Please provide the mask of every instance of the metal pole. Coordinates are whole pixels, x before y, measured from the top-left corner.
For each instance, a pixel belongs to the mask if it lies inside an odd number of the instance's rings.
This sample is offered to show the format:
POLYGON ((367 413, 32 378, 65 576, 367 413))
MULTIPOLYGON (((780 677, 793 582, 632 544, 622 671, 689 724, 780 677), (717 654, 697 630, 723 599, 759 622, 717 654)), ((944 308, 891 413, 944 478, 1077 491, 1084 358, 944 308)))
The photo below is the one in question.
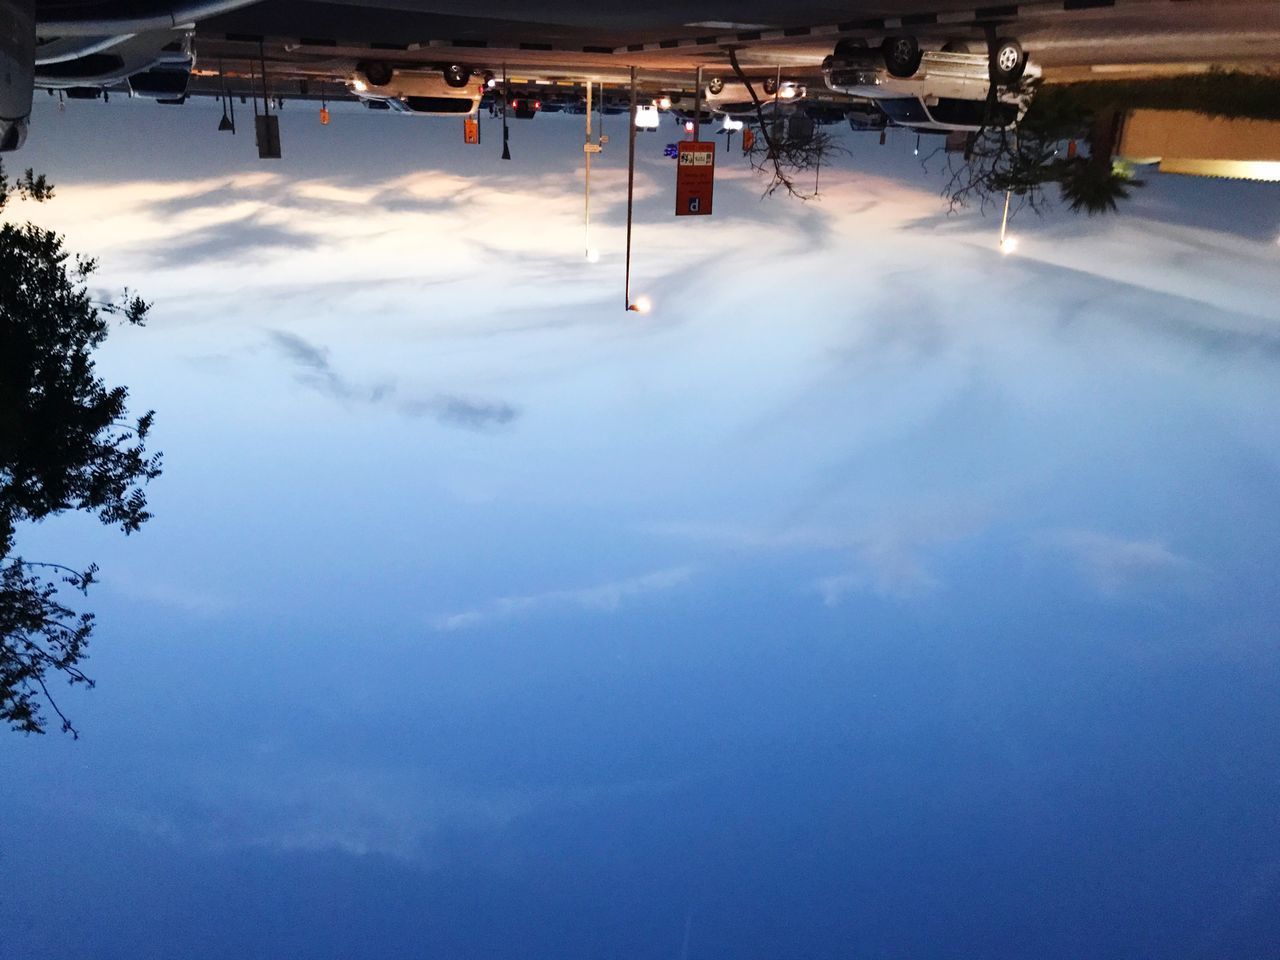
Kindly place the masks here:
POLYGON ((634 187, 636 139, 637 94, 637 68, 633 65, 630 70, 629 148, 628 167, 628 183, 625 280, 625 309, 631 310, 630 285, 634 187))
POLYGON ((700 141, 700 117, 702 110, 703 82, 702 79, 703 68, 700 64, 696 70, 695 86, 696 84, 693 140, 696 142, 700 141))
POLYGON ((1003 215, 1000 233, 1000 246, 1003 248, 1006 238, 1007 225, 1010 205, 1011 191, 1007 190, 1005 199, 1003 215))
POLYGON ((503 149, 501 155, 501 159, 506 160, 511 160, 509 145, 509 135, 507 114, 510 97, 510 87, 508 79, 506 63, 503 64, 503 99, 502 108, 503 130, 503 149))
POLYGON ((589 208, 590 192, 590 178, 592 154, 591 150, 592 130, 592 83, 589 78, 586 85, 585 139, 584 144, 585 170, 584 220, 584 257, 589 259, 591 254, 590 235, 590 212, 589 208))

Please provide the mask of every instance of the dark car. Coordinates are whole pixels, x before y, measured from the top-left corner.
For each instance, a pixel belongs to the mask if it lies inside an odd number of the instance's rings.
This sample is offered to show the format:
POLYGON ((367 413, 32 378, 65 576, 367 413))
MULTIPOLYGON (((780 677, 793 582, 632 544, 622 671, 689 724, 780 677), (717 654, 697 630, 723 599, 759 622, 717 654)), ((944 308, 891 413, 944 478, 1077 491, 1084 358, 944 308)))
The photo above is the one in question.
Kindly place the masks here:
POLYGON ((844 115, 852 129, 856 131, 878 131, 883 130, 889 125, 889 118, 877 103, 868 100, 863 102, 846 106, 844 115))
POLYGON ((511 116, 517 119, 531 119, 542 109, 542 102, 538 99, 527 97, 515 97, 507 100, 507 108, 511 116))

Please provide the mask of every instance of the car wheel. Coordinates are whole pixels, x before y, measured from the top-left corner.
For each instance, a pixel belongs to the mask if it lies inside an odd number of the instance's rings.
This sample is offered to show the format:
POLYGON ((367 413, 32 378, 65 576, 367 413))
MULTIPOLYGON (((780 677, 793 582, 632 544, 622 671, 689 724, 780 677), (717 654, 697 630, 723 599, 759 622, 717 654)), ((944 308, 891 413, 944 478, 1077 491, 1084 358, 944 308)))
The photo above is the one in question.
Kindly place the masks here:
POLYGON ((443 75, 445 82, 449 87, 456 88, 464 88, 469 84, 472 72, 469 66, 458 64, 451 64, 443 69, 443 75))
POLYGON ((838 59, 850 59, 857 58, 868 49, 866 40, 851 38, 845 38, 837 41, 834 50, 834 56, 838 59))
POLYGON ((718 77, 714 77, 708 82, 707 89, 710 94, 717 95, 723 91, 724 87, 724 80, 718 77))
POLYGON ((919 67, 921 56, 917 40, 910 35, 885 38, 881 48, 886 68, 893 77, 904 78, 913 76, 919 67))
POLYGON ((948 40, 941 48, 942 52, 951 53, 971 53, 968 43, 962 40, 948 40))
POLYGON ((762 86, 765 94, 769 96, 772 96, 776 94, 779 88, 779 84, 776 77, 769 77, 764 79, 762 86))
POLYGON ((991 55, 991 71, 997 82, 1006 84, 1015 82, 1023 76, 1027 62, 1027 58, 1019 42, 1012 38, 999 38, 996 43, 991 55))
POLYGON ((381 62, 370 62, 358 65, 357 70, 364 74, 369 84, 375 87, 385 86, 390 83, 393 75, 393 68, 388 64, 381 62))

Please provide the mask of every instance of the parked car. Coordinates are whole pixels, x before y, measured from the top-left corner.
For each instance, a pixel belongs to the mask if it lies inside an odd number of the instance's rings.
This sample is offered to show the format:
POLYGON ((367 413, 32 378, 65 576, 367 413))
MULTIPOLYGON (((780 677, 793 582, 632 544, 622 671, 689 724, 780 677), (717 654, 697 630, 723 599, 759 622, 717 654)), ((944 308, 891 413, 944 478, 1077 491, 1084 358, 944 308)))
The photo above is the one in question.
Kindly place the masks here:
POLYGON ((1039 78, 1041 68, 1030 62, 1018 41, 1009 37, 998 40, 992 53, 972 52, 968 43, 958 40, 949 41, 939 50, 922 50, 914 36, 889 37, 876 49, 856 41, 842 40, 823 62, 823 77, 830 90, 875 101, 893 123, 927 133, 980 130, 985 127, 1012 127, 1022 118, 1031 101, 1031 90, 1026 81, 1039 78), (989 117, 987 104, 993 79, 997 88, 993 114, 989 117))
MULTIPOLYGON (((745 85, 738 81, 727 81, 719 77, 713 77, 707 84, 704 91, 704 105, 707 110, 720 114, 740 118, 754 116, 756 107, 745 85)), ((804 99, 808 89, 802 84, 791 81, 778 82, 777 77, 767 77, 752 85, 765 108, 772 110, 778 104, 788 106, 804 99)))
POLYGON ((837 104, 833 103, 811 103, 803 106, 803 111, 817 126, 828 126, 841 123, 846 119, 848 105, 844 103, 837 104))
POLYGON ((507 101, 508 115, 515 119, 533 119, 543 107, 540 99, 524 95, 514 96, 507 101))
POLYGON ((699 124, 709 126, 723 115, 704 110, 698 115, 692 108, 687 109, 682 108, 672 108, 670 112, 675 121, 682 125, 695 120, 695 116, 699 124))
POLYGON ((423 115, 444 116, 470 115, 476 112, 486 89, 486 80, 468 65, 450 64, 435 68, 401 67, 382 62, 359 62, 347 82, 348 89, 360 100, 384 102, 394 112, 423 115))
POLYGON ((34 85, 33 59, 36 40, 34 0, 0 0, 0 151, 5 152, 18 149, 25 142, 31 109, 34 85))
POLYGON ((889 125, 889 118, 876 101, 867 99, 855 102, 846 105, 844 115, 853 131, 878 131, 883 130, 889 125))

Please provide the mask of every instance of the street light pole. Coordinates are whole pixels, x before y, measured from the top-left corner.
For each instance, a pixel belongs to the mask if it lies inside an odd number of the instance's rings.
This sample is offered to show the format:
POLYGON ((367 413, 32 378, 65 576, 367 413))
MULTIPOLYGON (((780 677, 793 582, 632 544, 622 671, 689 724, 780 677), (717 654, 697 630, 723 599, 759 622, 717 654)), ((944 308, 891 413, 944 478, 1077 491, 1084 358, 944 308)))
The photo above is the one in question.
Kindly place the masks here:
POLYGON ((510 87, 507 74, 507 68, 504 62, 503 69, 503 85, 504 89, 503 96, 502 112, 503 126, 503 148, 501 156, 502 160, 510 160, 508 121, 507 114, 510 95, 510 87))
POLYGON ((702 110, 703 84, 702 81, 703 69, 700 64, 696 69, 695 80, 695 104, 693 138, 694 142, 700 142, 700 117, 702 110))
POLYGON ((585 137, 584 146, 585 172, 584 215, 584 255, 587 260, 592 260, 592 251, 590 239, 590 177, 592 157, 592 81, 588 79, 586 89, 585 137))
POLYGON ((1001 253, 1006 255, 1012 252, 1015 246, 1015 241, 1007 237, 1007 227, 1009 214, 1011 195, 1011 191, 1007 189, 1006 193, 1003 214, 1000 232, 999 248, 1001 253))
POLYGON ((625 307, 628 312, 634 309, 630 296, 630 282, 632 238, 635 164, 636 140, 637 91, 637 67, 631 66, 630 72, 629 146, 626 243, 625 268, 625 307))

